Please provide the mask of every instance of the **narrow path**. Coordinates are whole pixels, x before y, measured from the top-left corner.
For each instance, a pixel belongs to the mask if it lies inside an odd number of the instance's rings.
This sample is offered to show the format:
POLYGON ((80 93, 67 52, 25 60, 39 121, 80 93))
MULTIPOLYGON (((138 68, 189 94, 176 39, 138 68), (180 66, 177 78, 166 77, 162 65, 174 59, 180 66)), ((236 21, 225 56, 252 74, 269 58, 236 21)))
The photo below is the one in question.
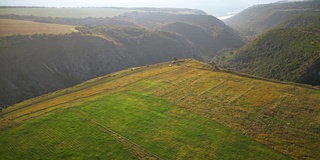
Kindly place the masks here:
POLYGON ((82 112, 79 110, 75 108, 72 108, 73 110, 84 118, 86 123, 87 122, 90 123, 99 128, 106 133, 114 138, 119 142, 131 152, 133 156, 141 160, 158 160, 161 159, 157 156, 151 153, 150 153, 137 144, 128 139, 120 134, 114 131, 98 122, 93 120, 88 117, 82 112))
POLYGON ((233 99, 228 102, 230 104, 234 103, 235 102, 251 91, 255 89, 257 86, 261 84, 261 83, 253 85, 251 87, 244 92, 237 96, 233 99))

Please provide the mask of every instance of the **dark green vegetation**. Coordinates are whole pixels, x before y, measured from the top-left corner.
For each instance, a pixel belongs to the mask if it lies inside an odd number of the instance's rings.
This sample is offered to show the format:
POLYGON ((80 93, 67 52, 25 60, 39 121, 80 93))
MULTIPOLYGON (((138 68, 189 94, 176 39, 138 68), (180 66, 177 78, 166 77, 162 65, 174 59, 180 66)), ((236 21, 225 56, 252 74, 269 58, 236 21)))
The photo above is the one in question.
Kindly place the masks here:
MULTIPOLYGON (((225 20, 224 21, 227 25, 233 28, 238 31, 244 36, 245 36, 250 40, 263 33, 290 19, 295 15, 308 14, 312 14, 319 15, 320 1, 306 1, 304 2, 282 2, 260 5, 256 5, 249 8, 232 17, 225 20)), ((305 22, 300 21, 302 25, 305 22)), ((319 25, 319 20, 318 22, 315 23, 319 25)))
POLYGON ((1 146, 0 152, 3 157, 9 157, 18 158, 23 155, 25 159, 42 158, 46 157, 53 158, 63 157, 73 159, 92 158, 109 159, 116 155, 121 159, 131 158, 170 159, 291 159, 318 159, 320 122, 318 116, 320 112, 320 94, 319 89, 309 88, 288 84, 281 84, 263 80, 250 78, 223 72, 212 72, 210 65, 191 60, 186 60, 170 67, 167 63, 125 70, 89 81, 77 86, 46 95, 17 104, 3 110, 1 117, 1 134, 0 138, 1 146), (87 146, 88 150, 82 152, 83 146, 87 146))
POLYGON ((312 29, 277 29, 269 31, 235 52, 230 52, 214 58, 215 62, 226 68, 258 76, 284 81, 289 81, 315 85, 320 85, 320 31, 317 27, 312 29))
POLYGON ((214 57, 214 61, 223 67, 232 70, 246 73, 275 80, 296 82, 314 85, 320 85, 320 38, 320 16, 319 11, 320 5, 320 1, 307 1, 303 2, 281 2, 251 7, 231 18, 224 21, 240 32, 250 40, 257 35, 259 36, 243 47, 237 50, 221 50, 219 56, 214 57))

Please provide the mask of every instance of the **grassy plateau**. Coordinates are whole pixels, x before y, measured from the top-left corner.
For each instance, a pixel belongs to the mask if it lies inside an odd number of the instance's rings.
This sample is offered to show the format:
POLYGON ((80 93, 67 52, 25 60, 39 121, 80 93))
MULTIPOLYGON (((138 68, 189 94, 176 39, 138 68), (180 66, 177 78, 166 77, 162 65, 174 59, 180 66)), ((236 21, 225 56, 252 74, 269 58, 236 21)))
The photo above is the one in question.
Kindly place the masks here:
POLYGON ((265 80, 221 71, 215 72, 210 70, 212 66, 189 59, 172 66, 167 63, 128 69, 91 80, 76 86, 22 102, 2 110, 0 122, 0 154, 3 159, 55 159, 59 158, 72 159, 319 159, 320 141, 320 90, 314 87, 265 80))
POLYGON ((0 19, 0 36, 7 36, 19 34, 29 34, 29 35, 37 33, 40 34, 44 33, 49 34, 63 34, 67 33, 76 32, 75 26, 67 25, 54 24, 46 23, 42 23, 30 21, 18 20, 4 19, 0 19))

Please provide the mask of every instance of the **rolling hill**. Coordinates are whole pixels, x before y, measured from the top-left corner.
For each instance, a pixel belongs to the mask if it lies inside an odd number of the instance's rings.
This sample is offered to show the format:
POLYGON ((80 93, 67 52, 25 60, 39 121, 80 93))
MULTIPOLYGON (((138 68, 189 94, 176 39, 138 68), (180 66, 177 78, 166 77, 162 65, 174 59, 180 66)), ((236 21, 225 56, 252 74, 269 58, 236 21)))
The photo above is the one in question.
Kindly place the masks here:
POLYGON ((224 21, 226 24, 239 32, 244 36, 246 36, 250 40, 254 39, 256 36, 261 34, 267 31, 272 29, 278 25, 286 21, 296 15, 307 14, 319 14, 320 2, 318 1, 304 1, 302 2, 280 2, 268 4, 260 5, 256 5, 249 8, 239 13, 232 17, 225 20, 224 21))
POLYGON ((0 150, 1 156, 7 159, 54 159, 58 158, 79 159, 221 159, 319 159, 320 109, 320 90, 309 86, 270 81, 251 76, 221 71, 212 71, 210 65, 193 60, 179 60, 177 64, 163 63, 143 67, 131 68, 93 79, 79 85, 25 101, 2 110, 1 115, 0 150))
POLYGON ((218 53, 218 52, 224 48, 238 48, 245 44, 237 37, 236 39, 233 34, 223 29, 217 29, 213 32, 202 27, 181 22, 175 22, 163 26, 159 29, 162 30, 177 33, 183 36, 188 40, 193 43, 193 45, 197 48, 196 52, 201 53, 210 57, 212 57, 218 53))
POLYGON ((101 26, 99 27, 76 27, 81 31, 77 33, 62 35, 46 35, 40 34, 28 36, 26 35, 19 35, 0 38, 0 72, 2 76, 0 78, 0 106, 2 107, 16 103, 30 98, 78 84, 86 80, 130 67, 152 64, 171 60, 175 57, 182 58, 201 58, 193 51, 195 50, 190 43, 180 36, 172 33, 155 31, 140 28, 120 26, 101 26))
POLYGON ((219 56, 214 59, 216 63, 220 64, 222 67, 241 72, 276 80, 296 82, 314 85, 320 85, 320 38, 319 40, 320 31, 318 27, 306 29, 301 28, 285 29, 274 29, 262 35, 245 46, 236 51, 219 56))
POLYGON ((239 35, 232 29, 225 24, 220 20, 215 17, 208 15, 186 14, 178 14, 156 13, 128 13, 121 16, 117 17, 117 19, 131 22, 139 26, 159 30, 163 30, 168 31, 179 34, 183 36, 188 40, 193 43, 196 48, 198 48, 197 52, 203 56, 207 56, 211 58, 224 48, 238 48, 242 47, 245 43, 239 35))
MULTIPOLYGON (((4 107, 43 94, 75 85, 89 79, 126 68, 156 63, 171 60, 175 57, 180 58, 193 58, 200 59, 203 57, 212 57, 220 50, 224 48, 238 48, 245 44, 240 37, 232 29, 228 27, 221 21, 198 10, 181 9, 136 8, 136 10, 127 9, 126 14, 112 18, 108 17, 103 18, 95 17, 76 18, 64 17, 39 17, 31 15, 0 15, 1 18, 16 19, 8 21, 20 22, 23 20, 30 20, 43 26, 58 25, 73 25, 78 32, 64 35, 44 35, 42 29, 36 30, 37 34, 28 36, 18 30, 14 36, 0 38, 0 71, 1 75, 6 75, 0 78, 0 107, 4 107), (206 38, 196 34, 188 34, 189 30, 198 29, 198 33, 206 33, 206 38)), ((39 9, 44 13, 46 8, 30 8, 35 10, 39 9)), ((24 12, 26 8, 21 8, 21 12, 24 12)), ((19 8, 8 8, 13 9, 19 11, 19 8)), ((52 10, 48 8, 47 13, 52 10)))
MULTIPOLYGON (((212 16, 208 15, 202 11, 189 9, 177 9, 155 8, 123 8, 120 10, 126 10, 123 14, 116 16, 112 18, 108 17, 100 18, 102 17, 93 17, 71 18, 66 15, 66 17, 41 17, 40 15, 34 16, 20 14, 20 15, 5 14, 3 15, 0 14, 0 18, 23 20, 29 20, 37 22, 82 26, 99 26, 103 25, 112 26, 116 25, 118 26, 137 27, 155 30, 160 30, 169 31, 183 36, 192 43, 195 42, 193 45, 197 48, 197 52, 203 56, 207 56, 211 58, 224 48, 239 48, 245 44, 241 37, 232 29, 226 25, 220 20, 212 16), (207 36, 203 37, 193 34, 194 35, 189 34, 192 29, 202 30, 199 32, 206 32, 207 36), (198 43, 199 40, 205 43, 198 43)), ((39 8, 44 12, 46 8, 39 8)), ((19 11, 19 7, 14 9, 19 11)), ((48 7, 48 12, 51 10, 48 7)), ((22 12, 24 8, 22 8, 22 12)))

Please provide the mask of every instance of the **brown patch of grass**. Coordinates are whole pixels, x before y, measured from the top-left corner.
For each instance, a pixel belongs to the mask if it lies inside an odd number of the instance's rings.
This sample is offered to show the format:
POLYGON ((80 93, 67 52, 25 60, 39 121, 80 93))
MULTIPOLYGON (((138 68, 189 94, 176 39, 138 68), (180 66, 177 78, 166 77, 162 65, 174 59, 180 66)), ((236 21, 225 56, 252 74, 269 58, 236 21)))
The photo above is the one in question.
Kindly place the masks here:
POLYGON ((67 33, 76 32, 75 26, 67 25, 54 24, 46 23, 41 23, 37 22, 20 20, 4 19, 0 19, 0 36, 7 36, 19 34, 33 34, 37 33, 39 34, 43 33, 50 34, 63 34, 67 33))

